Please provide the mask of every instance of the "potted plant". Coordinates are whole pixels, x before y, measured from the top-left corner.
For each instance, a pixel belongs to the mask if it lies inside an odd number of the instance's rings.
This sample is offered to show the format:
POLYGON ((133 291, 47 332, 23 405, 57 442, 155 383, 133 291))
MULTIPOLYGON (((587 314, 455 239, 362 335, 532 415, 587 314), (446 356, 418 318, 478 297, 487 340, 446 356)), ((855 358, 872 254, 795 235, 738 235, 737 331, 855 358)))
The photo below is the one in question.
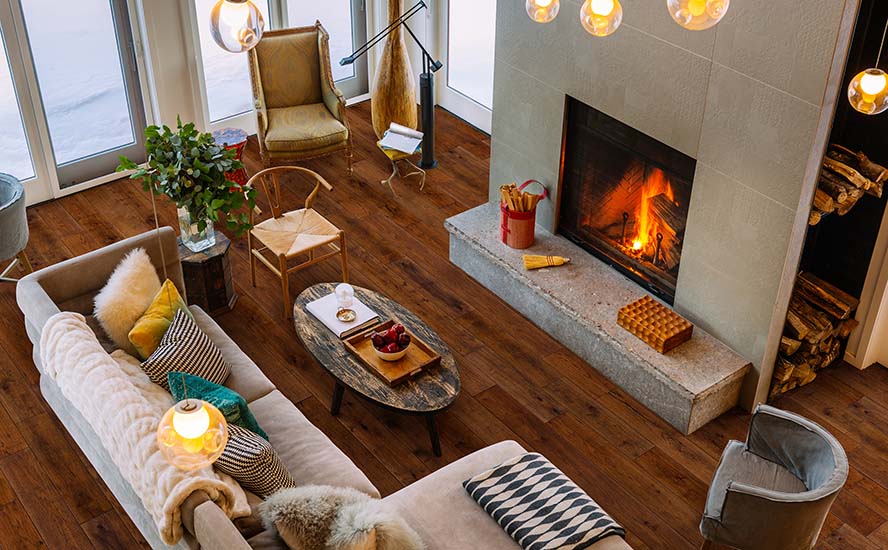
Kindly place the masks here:
POLYGON ((219 222, 224 214, 226 226, 238 236, 251 228, 247 211, 237 212, 245 206, 250 209, 255 207, 256 190, 230 181, 227 174, 244 166, 235 158, 236 152, 217 144, 211 134, 198 132, 193 123, 184 124, 178 118, 175 132, 166 126, 151 125, 145 129, 147 161, 143 166, 121 156, 118 171, 134 170, 131 179, 141 179, 144 188, 158 195, 166 195, 177 205, 182 241, 191 251, 197 252, 215 245, 214 222, 219 222))

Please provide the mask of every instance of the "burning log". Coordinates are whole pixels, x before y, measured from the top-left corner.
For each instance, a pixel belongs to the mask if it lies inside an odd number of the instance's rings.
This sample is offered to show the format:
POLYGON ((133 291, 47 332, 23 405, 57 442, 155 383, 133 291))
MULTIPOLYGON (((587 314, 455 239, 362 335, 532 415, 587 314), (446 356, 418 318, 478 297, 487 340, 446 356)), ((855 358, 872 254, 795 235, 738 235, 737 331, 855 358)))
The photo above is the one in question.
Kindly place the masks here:
POLYGON ((650 206, 652 214, 659 220, 662 226, 676 238, 680 237, 683 233, 686 225, 686 221, 679 206, 678 206, 664 194, 660 194, 650 198, 650 206))

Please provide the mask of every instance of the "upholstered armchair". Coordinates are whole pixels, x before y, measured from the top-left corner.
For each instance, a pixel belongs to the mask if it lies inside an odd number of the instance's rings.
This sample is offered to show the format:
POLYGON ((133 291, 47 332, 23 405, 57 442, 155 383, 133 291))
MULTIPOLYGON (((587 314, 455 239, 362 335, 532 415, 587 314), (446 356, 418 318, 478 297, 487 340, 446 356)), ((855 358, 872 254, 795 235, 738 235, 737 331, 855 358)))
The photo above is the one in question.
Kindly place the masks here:
POLYGON ((265 32, 260 42, 249 54, 251 76, 258 123, 258 138, 261 157, 266 168, 277 163, 289 163, 327 155, 340 151, 345 152, 348 163, 348 174, 352 174, 352 139, 347 119, 345 98, 335 86, 330 63, 329 36, 319 21, 314 26, 265 32))

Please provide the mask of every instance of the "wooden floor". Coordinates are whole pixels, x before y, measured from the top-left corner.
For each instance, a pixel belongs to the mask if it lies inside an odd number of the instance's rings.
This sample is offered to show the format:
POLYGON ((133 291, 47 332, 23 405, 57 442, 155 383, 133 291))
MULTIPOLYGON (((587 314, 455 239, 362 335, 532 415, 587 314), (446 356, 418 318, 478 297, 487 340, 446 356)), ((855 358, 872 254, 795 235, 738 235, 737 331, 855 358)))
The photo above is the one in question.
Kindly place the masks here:
MULTIPOLYGON (((346 181, 343 157, 309 162, 336 187, 318 197, 315 207, 348 233, 352 283, 379 290, 415 311, 445 338, 457 356, 463 380, 462 393, 453 407, 439 417, 444 457, 433 457, 422 420, 388 414, 348 395, 337 419, 327 413, 333 384, 299 344, 291 326, 280 319, 280 287, 271 272, 261 271, 256 289, 250 286, 246 242, 236 239, 233 254, 234 279, 240 297, 234 312, 217 318, 221 325, 292 401, 366 472, 386 495, 469 453, 499 440, 512 439, 549 457, 627 528, 629 541, 636 549, 691 549, 700 545, 698 525, 709 480, 727 440, 744 438, 749 416, 734 410, 690 436, 681 435, 448 261, 448 239, 442 220, 487 200, 489 138, 441 111, 437 136, 440 168, 432 172, 422 194, 413 181, 399 186, 396 200, 378 182, 389 174, 388 161, 375 149, 367 103, 349 110, 356 143, 356 182, 346 181)), ((113 549, 148 547, 40 396, 37 375, 11 285, 0 285, 0 515, 0 548, 113 549)), ((824 373, 816 382, 784 398, 779 404, 823 424, 845 444, 852 465, 851 476, 824 528, 818 548, 834 550, 888 548, 888 370, 876 367, 862 372, 843 365, 824 373)), ((37 269, 152 228, 149 199, 133 182, 121 181, 29 209, 31 241, 28 252, 37 269)), ((339 277, 336 261, 306 270, 291 282, 294 295, 310 284, 339 277)), ((296 180, 285 198, 295 208, 308 186, 296 180)), ((175 211, 167 204, 162 209, 162 223, 174 225, 175 211)), ((247 167, 258 169, 256 144, 250 144, 247 167)))

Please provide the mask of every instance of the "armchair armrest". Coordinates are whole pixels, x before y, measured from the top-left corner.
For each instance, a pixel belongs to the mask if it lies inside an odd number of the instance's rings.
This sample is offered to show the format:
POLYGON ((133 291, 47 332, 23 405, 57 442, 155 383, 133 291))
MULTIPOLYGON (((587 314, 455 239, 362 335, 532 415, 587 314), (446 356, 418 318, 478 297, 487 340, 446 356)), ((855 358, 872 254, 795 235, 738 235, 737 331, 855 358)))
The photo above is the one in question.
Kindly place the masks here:
MULTIPOLYGON (((60 304, 71 302, 78 298, 90 297, 102 288, 122 258, 133 249, 141 247, 148 253, 159 275, 163 274, 163 259, 166 263, 167 274, 183 295, 185 291, 175 232, 171 227, 164 227, 159 231, 163 255, 159 246, 157 233, 153 230, 47 267, 28 275, 20 280, 17 286, 17 302, 38 338, 47 319, 61 310, 60 304)), ((92 311, 76 311, 88 316, 92 311)))

